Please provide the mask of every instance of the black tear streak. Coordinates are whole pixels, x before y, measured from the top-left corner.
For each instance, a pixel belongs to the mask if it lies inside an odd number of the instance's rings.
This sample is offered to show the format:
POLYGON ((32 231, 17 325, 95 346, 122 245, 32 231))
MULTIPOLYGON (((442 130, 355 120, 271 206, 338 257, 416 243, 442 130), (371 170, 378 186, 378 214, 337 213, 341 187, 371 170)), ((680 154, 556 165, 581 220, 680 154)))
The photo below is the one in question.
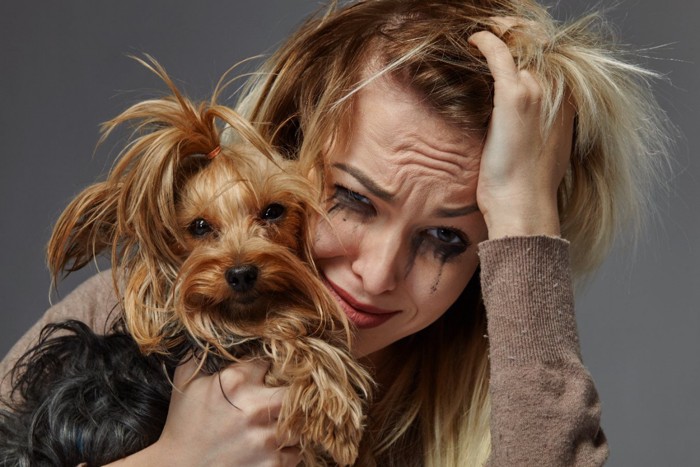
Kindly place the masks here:
POLYGON ((405 275, 404 280, 408 277, 415 263, 416 258, 419 250, 423 241, 422 237, 415 237, 411 242, 411 244, 408 261, 407 262, 405 275))
POLYGON ((434 282, 433 283, 430 290, 431 294, 435 294, 437 292, 439 284, 443 270, 445 262, 441 262, 440 268, 434 282))

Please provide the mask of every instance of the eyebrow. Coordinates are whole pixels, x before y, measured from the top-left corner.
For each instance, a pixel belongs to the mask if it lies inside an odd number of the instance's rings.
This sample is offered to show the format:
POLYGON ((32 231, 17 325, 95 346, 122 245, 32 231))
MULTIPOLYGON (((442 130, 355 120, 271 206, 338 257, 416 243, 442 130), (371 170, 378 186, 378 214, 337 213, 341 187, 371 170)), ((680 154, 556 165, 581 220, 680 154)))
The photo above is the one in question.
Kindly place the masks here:
POLYGON ((466 206, 457 208, 441 208, 437 209, 435 213, 436 217, 442 217, 449 218, 466 216, 475 212, 477 212, 480 210, 476 204, 466 206))
MULTIPOLYGON (((380 187, 376 183, 360 170, 354 167, 341 163, 334 163, 332 166, 347 173, 352 176, 366 188, 370 193, 386 202, 394 201, 395 195, 380 187)), ((476 203, 471 205, 454 208, 447 208, 443 207, 436 210, 434 214, 436 217, 449 218, 462 217, 480 211, 476 203)))
POLYGON ((334 163, 332 166, 347 173, 355 178, 359 182, 372 194, 378 198, 386 202, 394 201, 395 195, 377 185, 376 183, 360 170, 354 167, 341 163, 334 163))

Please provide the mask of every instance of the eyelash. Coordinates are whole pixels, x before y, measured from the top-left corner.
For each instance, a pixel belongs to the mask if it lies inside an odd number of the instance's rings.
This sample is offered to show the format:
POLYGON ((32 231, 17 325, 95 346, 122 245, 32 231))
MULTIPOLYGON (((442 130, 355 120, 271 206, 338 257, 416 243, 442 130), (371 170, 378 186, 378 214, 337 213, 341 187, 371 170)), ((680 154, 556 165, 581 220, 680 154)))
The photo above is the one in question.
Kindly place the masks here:
MULTIPOLYGON (((414 252, 418 252, 425 243, 429 243, 430 249, 437 260, 445 262, 465 252, 471 245, 467 235, 459 229, 445 226, 438 226, 423 230, 413 243, 414 252), (456 242, 442 240, 438 237, 441 232, 452 235, 456 242), (432 235, 430 231, 435 231, 437 235, 432 235)), ((376 215, 376 209, 368 198, 340 184, 335 184, 333 194, 330 198, 334 203, 329 210, 329 214, 337 210, 345 210, 358 215, 364 220, 376 215)))
POLYGON ((471 243, 466 235, 460 230, 450 227, 434 227, 424 231, 418 247, 420 248, 425 240, 431 244, 431 248, 436 259, 444 263, 451 259, 456 257, 465 252, 471 245, 471 243), (432 230, 439 231, 445 231, 454 236, 457 241, 456 243, 444 241, 429 233, 432 230))
POLYGON ((329 212, 330 213, 338 209, 344 209, 359 214, 364 218, 368 218, 376 214, 376 210, 370 200, 366 197, 339 184, 334 184, 334 192, 331 198, 335 203, 330 209, 329 212))

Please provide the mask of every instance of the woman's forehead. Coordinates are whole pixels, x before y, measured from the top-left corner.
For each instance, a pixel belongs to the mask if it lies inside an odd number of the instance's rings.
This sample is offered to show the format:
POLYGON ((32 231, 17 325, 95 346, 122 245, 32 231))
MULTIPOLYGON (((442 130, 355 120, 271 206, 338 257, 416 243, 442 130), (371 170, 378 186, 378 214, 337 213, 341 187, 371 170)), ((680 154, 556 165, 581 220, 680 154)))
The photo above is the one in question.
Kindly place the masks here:
POLYGON ((447 121, 422 98, 408 86, 387 76, 382 76, 366 85, 355 97, 352 116, 352 127, 348 143, 366 146, 363 150, 373 150, 380 156, 384 153, 406 156, 413 152, 424 155, 438 163, 472 168, 480 157, 482 146, 482 139, 480 135, 470 134, 447 121))
POLYGON ((343 148, 331 153, 329 159, 330 166, 343 174, 339 177, 348 177, 371 191, 372 186, 379 187, 402 205, 410 199, 412 204, 426 204, 435 207, 441 203, 447 203, 461 209, 463 203, 475 203, 475 196, 481 150, 481 140, 470 136, 444 120, 435 112, 430 110, 416 95, 406 91, 404 87, 383 78, 366 86, 357 96, 354 104, 352 132, 343 148))

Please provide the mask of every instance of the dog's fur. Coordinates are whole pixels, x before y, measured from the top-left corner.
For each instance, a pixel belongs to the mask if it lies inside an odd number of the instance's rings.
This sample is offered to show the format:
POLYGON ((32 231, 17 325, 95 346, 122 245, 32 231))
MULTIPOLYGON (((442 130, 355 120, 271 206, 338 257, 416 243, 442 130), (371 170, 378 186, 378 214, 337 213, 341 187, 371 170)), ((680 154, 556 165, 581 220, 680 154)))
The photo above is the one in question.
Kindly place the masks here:
POLYGON ((157 440, 162 430, 168 411, 171 386, 156 356, 143 356, 131 336, 117 329, 106 335, 97 335, 80 321, 49 324, 43 331, 39 343, 22 357, 14 367, 14 400, 19 401, 0 411, 0 465, 9 467, 52 466, 75 466, 83 462, 90 466, 103 465, 143 449, 157 440))
MULTIPOLYGON (((311 259, 309 218, 323 213, 316 206, 316 192, 295 162, 283 160, 269 148, 248 123, 230 109, 212 102, 196 107, 182 96, 156 61, 141 62, 161 77, 172 91, 172 96, 137 103, 104 126, 104 138, 117 126, 126 122, 135 123, 134 135, 107 178, 81 192, 60 217, 48 247, 49 264, 54 276, 81 268, 101 252, 110 250, 117 297, 121 297, 125 326, 143 353, 170 363, 194 354, 210 372, 230 362, 263 357, 271 362, 267 384, 289 386, 277 428, 299 438, 305 464, 324 463, 330 459, 341 465, 351 465, 357 457, 371 381, 367 373, 350 355, 348 322, 319 280, 311 259)), ((48 348, 71 360, 59 343, 48 348)))

